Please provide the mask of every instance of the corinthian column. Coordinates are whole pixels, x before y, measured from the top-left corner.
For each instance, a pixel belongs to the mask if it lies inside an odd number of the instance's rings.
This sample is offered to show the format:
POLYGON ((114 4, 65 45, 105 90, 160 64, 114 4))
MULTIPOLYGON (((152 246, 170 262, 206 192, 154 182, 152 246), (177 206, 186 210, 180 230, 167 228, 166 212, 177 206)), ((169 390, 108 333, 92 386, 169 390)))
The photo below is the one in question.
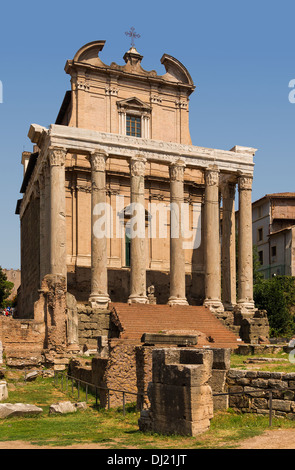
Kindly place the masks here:
POLYGON ((139 156, 136 158, 132 158, 130 162, 131 190, 131 211, 132 217, 130 221, 131 236, 130 257, 130 265, 131 269, 130 274, 130 295, 127 303, 147 303, 148 301, 146 293, 146 250, 145 227, 145 208, 144 185, 145 165, 146 159, 139 156))
POLYGON ((169 168, 170 172, 170 296, 168 302, 169 305, 188 305, 186 297, 185 272, 185 261, 181 225, 181 211, 184 200, 184 187, 183 183, 184 179, 184 171, 185 165, 182 160, 178 160, 176 163, 172 163, 169 168))
POLYGON ((95 150, 90 154, 91 170, 91 257, 91 293, 89 299, 90 305, 94 308, 107 308, 110 300, 108 293, 107 262, 107 254, 106 199, 106 175, 105 171, 107 154, 100 150, 95 150), (105 222, 104 227, 104 231, 98 229, 96 225, 97 219, 97 215, 104 217, 105 222))
POLYGON ((220 241, 220 228, 219 195, 219 170, 214 166, 207 169, 205 173, 205 204, 204 208, 205 214, 205 282, 205 298, 204 305, 209 307, 214 312, 218 313, 224 311, 221 301, 221 264, 220 241))
POLYGON ((222 187, 223 208, 222 217, 222 296, 222 300, 225 310, 232 310, 236 302, 236 254, 235 231, 235 183, 226 182, 222 187))
POLYGON ((241 175, 238 180, 239 196, 238 229, 238 299, 237 306, 242 313, 253 312, 254 308, 253 293, 253 263, 252 240, 252 204, 251 200, 252 190, 252 183, 253 177, 250 175, 241 175))
POLYGON ((50 147, 48 153, 50 169, 50 273, 52 274, 61 275, 66 277, 67 273, 66 258, 66 217, 65 194, 65 161, 67 150, 63 148, 50 147))

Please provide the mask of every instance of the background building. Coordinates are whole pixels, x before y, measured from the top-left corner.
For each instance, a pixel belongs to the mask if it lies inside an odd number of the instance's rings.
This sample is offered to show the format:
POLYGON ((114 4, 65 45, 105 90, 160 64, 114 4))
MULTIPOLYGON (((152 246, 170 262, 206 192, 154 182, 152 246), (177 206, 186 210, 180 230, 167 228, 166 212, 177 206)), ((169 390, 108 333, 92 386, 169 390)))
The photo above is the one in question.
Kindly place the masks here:
POLYGON ((252 204, 253 230, 253 244, 256 245, 259 259, 261 266, 260 270, 266 279, 274 275, 295 275, 295 193, 288 193, 275 193, 266 195, 252 204))

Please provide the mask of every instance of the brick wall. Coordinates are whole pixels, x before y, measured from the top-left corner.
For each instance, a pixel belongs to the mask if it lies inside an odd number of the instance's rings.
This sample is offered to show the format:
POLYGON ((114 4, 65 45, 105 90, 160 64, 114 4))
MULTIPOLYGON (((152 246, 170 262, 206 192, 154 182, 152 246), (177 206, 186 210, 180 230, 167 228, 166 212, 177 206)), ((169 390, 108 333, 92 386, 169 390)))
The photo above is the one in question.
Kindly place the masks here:
POLYGON ((9 366, 10 360, 17 358, 19 359, 24 358, 30 359, 32 363, 41 362, 41 353, 44 347, 45 333, 45 324, 37 322, 33 320, 24 320, 14 319, 10 317, 0 317, 0 340, 9 366))

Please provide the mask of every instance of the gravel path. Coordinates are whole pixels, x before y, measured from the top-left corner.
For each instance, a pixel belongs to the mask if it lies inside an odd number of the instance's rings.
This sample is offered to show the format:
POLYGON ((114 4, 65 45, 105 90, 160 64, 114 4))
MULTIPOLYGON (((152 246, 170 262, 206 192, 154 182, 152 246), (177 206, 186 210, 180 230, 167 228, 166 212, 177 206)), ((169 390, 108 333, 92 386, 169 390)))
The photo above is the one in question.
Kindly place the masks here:
MULTIPOLYGON (((280 429, 278 430, 271 430, 265 431, 262 435, 245 440, 241 442, 237 449, 295 449, 295 429, 280 429)), ((80 444, 63 447, 39 446, 26 443, 22 441, 2 441, 0 444, 0 450, 3 449, 70 449, 106 449, 110 448, 96 443, 80 444)))

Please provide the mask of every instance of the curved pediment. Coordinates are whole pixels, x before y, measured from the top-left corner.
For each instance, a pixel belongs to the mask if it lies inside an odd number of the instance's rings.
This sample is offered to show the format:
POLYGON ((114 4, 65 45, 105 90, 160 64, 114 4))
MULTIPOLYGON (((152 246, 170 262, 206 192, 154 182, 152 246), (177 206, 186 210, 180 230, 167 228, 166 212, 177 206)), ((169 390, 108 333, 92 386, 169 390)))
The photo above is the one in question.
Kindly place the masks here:
POLYGON ((98 56, 100 51, 102 50, 104 46, 106 41, 104 40, 98 40, 100 41, 95 41, 88 43, 80 48, 76 53, 74 57, 74 62, 86 62, 94 65, 100 65, 104 63, 101 60, 98 56))
POLYGON ((164 66, 167 72, 162 78, 173 81, 181 82, 190 86, 194 86, 193 81, 188 71, 184 65, 179 61, 173 57, 167 54, 164 54, 161 59, 161 62, 164 66))

